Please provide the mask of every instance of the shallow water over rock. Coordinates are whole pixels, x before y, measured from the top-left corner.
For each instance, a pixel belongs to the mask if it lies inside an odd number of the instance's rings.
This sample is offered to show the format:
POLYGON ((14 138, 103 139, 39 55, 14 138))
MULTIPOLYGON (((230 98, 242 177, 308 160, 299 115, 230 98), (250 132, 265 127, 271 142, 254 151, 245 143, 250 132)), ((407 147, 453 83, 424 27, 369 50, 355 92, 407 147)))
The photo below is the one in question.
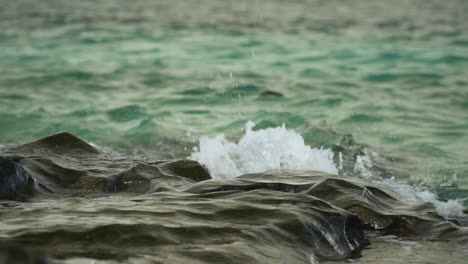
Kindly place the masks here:
POLYGON ((334 175, 316 171, 274 171, 244 175, 228 180, 212 180, 207 170, 197 162, 189 160, 150 161, 143 158, 119 156, 103 153, 80 139, 68 133, 60 133, 27 144, 7 149, 0 159, 1 170, 0 207, 0 259, 7 263, 32 263, 37 260, 55 263, 89 263, 93 260, 109 263, 314 263, 331 260, 359 259, 362 254, 364 262, 371 241, 379 247, 382 243, 381 236, 395 238, 388 243, 405 239, 420 241, 434 240, 440 243, 451 243, 461 248, 468 242, 468 229, 456 220, 447 220, 440 216, 430 204, 415 206, 404 204, 395 192, 355 178, 334 175))

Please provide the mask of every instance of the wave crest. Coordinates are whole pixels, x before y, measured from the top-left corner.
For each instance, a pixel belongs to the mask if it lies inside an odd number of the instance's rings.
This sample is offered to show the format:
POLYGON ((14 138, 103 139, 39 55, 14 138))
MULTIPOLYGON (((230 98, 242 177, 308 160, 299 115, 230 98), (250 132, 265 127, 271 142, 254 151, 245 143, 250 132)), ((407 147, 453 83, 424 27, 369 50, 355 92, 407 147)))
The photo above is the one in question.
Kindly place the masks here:
POLYGON ((237 143, 225 139, 224 135, 220 135, 213 137, 202 137, 199 141, 199 147, 194 150, 189 158, 197 161, 203 164, 207 167, 214 178, 232 178, 247 173, 252 173, 278 169, 293 169, 316 170, 330 173, 337 174, 338 170, 333 160, 334 153, 329 149, 317 148, 312 148, 305 144, 303 137, 294 131, 288 129, 284 126, 257 130, 252 130, 255 125, 253 121, 247 121, 245 128, 245 133, 237 143))

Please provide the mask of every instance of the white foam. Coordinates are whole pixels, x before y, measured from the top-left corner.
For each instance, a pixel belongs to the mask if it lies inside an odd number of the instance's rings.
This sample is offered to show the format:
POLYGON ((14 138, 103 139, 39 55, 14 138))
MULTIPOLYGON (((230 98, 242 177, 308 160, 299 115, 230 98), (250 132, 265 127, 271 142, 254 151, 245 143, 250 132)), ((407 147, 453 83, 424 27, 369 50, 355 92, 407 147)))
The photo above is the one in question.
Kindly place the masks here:
POLYGON ((339 173, 333 160, 333 152, 328 149, 322 149, 312 148, 305 144, 304 140, 301 135, 292 130, 286 129, 284 125, 280 127, 261 129, 253 132, 252 128, 256 125, 251 121, 246 123, 245 135, 237 143, 226 140, 223 135, 219 135, 213 138, 205 137, 200 138, 199 143, 199 147, 195 148, 190 158, 198 161, 206 166, 214 178, 232 178, 247 173, 259 172, 277 169, 298 169, 317 170, 335 174, 339 173))
MULTIPOLYGON (((195 147, 189 158, 204 164, 210 172, 213 178, 222 179, 232 178, 247 173, 252 173, 278 169, 294 169, 317 170, 334 174, 338 174, 338 170, 333 160, 333 153, 330 149, 314 148, 306 145, 301 135, 292 130, 286 129, 284 125, 280 127, 270 128, 253 131, 254 123, 250 121, 246 123, 245 133, 238 143, 227 140, 222 134, 212 138, 203 136, 199 141, 199 147, 195 147)), ((368 179, 372 179, 399 194, 405 203, 416 205, 427 202, 433 204, 440 215, 446 218, 460 217, 464 215, 462 202, 458 200, 440 201, 434 193, 393 180, 385 180, 374 176, 371 169, 373 165, 370 157, 366 153, 357 156, 354 171, 355 175, 368 179)), ((343 164, 340 157, 340 166, 343 164)))
POLYGON ((382 180, 380 183, 384 185, 388 188, 396 192, 400 195, 404 202, 415 205, 423 203, 429 203, 433 204, 436 210, 439 214, 445 218, 456 218, 464 216, 464 207, 461 200, 454 200, 442 201, 438 200, 437 195, 427 190, 423 190, 416 187, 412 186, 392 180, 382 180))
MULTIPOLYGON (((409 204, 417 205, 423 203, 432 203, 438 213, 445 218, 456 218, 464 216, 464 207, 461 200, 456 200, 440 201, 437 196, 437 195, 429 191, 413 186, 404 183, 398 182, 393 179, 388 180, 386 179, 378 179, 377 183, 383 185, 387 188, 394 191, 400 195, 403 201, 409 204)), ((363 155, 358 155, 355 162, 354 171, 358 176, 369 179, 371 178, 375 178, 371 171, 372 165, 371 158, 366 153, 363 155)))
POLYGON ((354 173, 355 173, 366 178, 370 178, 372 177, 372 173, 370 170, 372 167, 372 162, 366 152, 364 155, 357 155, 355 165, 353 169, 354 173))

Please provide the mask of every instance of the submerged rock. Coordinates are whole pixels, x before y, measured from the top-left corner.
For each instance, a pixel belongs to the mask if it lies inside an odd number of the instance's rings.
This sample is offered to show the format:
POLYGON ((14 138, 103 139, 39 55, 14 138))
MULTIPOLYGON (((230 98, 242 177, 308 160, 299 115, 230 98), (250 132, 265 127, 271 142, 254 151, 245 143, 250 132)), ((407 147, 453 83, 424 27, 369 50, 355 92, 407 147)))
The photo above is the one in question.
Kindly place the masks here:
POLYGON ((52 264, 47 257, 42 254, 42 252, 38 251, 31 250, 20 245, 0 245, 0 263, 17 264, 52 264))
POLYGON ((270 90, 266 90, 262 92, 261 92, 259 96, 264 97, 283 97, 285 96, 281 93, 276 91, 270 90))
POLYGON ((71 156, 82 155, 87 155, 89 156, 99 154, 98 150, 84 141, 73 135, 69 133, 65 132, 61 132, 32 142, 12 148, 10 151, 19 154, 30 156, 35 155, 48 156, 52 154, 59 155, 67 155, 71 156))
POLYGON ((153 161, 113 156, 102 153, 71 134, 63 133, 7 150, 5 156, 0 157, 0 202, 2 221, 0 245, 21 245, 56 259, 86 258, 134 263, 313 263, 325 260, 341 260, 357 257, 369 243, 368 234, 385 234, 416 238, 451 239, 467 242, 468 234, 467 228, 439 216, 431 204, 412 206, 403 203, 396 193, 356 178, 334 175, 316 171, 275 171, 243 175, 230 180, 213 180, 205 168, 197 162, 189 160, 153 161), (14 202, 25 197, 31 202, 14 202))
POLYGON ((9 177, 1 177, 5 181, 15 179, 16 185, 11 185, 15 190, 4 189, 3 193, 9 192, 9 196, 3 195, 5 199, 18 199, 14 196, 31 195, 35 193, 54 193, 59 194, 125 192, 144 193, 157 190, 168 190, 182 188, 199 181, 211 179, 207 169, 195 161, 187 160, 165 160, 149 162, 127 158, 115 157, 100 152, 92 146, 75 136, 66 132, 53 135, 36 141, 12 148, 7 150, 7 155, 14 155, 17 162, 13 164, 4 157, 0 167, 3 173, 13 174, 18 169, 18 174, 15 178, 9 177), (22 182, 24 173, 31 175, 36 183, 35 192, 26 193, 19 186, 22 182))
POLYGON ((32 178, 21 165, 17 163, 19 161, 14 157, 0 157, 0 199, 6 199, 19 200, 25 197, 30 191, 28 187, 32 186, 31 185, 32 178))

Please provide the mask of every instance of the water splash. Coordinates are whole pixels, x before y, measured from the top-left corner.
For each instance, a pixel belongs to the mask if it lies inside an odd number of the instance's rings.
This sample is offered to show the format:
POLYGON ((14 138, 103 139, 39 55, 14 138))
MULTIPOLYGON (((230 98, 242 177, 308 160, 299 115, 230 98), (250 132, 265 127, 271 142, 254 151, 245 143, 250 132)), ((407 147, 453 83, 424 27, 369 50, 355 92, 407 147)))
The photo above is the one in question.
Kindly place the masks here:
POLYGON ((354 172, 357 176, 369 179, 373 179, 376 183, 384 186, 389 189, 394 191, 400 195, 402 200, 408 204, 417 205, 423 203, 432 203, 438 213, 445 218, 456 218, 464 216, 464 208, 460 200, 456 200, 440 201, 435 193, 426 190, 400 182, 395 181, 393 178, 389 179, 383 179, 374 176, 371 170, 372 166, 372 162, 370 157, 366 152, 362 155, 357 156, 354 168, 354 172))
POLYGON ((284 125, 280 127, 262 129, 255 131, 251 130, 255 125, 252 121, 246 122, 245 133, 238 143, 227 141, 223 135, 219 135, 213 138, 205 137, 200 138, 199 143, 199 148, 195 148, 190 158, 198 161, 206 166, 214 178, 230 178, 238 176, 245 173, 251 173, 279 169, 298 169, 317 170, 330 173, 337 174, 338 170, 333 160, 333 153, 330 149, 312 148, 305 144, 303 137, 299 134, 292 130, 286 129, 284 125))
MULTIPOLYGON (((255 125, 253 121, 248 121, 245 126, 245 134, 237 143, 228 140, 222 135, 211 137, 202 137, 199 141, 199 147, 195 147, 189 158, 204 164, 210 172, 213 178, 222 179, 232 178, 247 173, 253 173, 279 169, 294 169, 317 170, 338 175, 338 169, 333 160, 334 153, 330 149, 312 148, 305 144, 303 137, 296 132, 285 128, 285 126, 256 130, 252 130, 255 125)), ((458 217, 463 216, 463 206, 459 200, 439 201, 435 193, 392 180, 382 179, 374 176, 371 171, 372 163, 371 157, 366 153, 358 156, 353 170, 357 176, 374 180, 376 184, 380 184, 398 193, 404 201, 410 204, 418 204, 427 202, 433 204, 438 213, 445 218, 458 217)))
POLYGON ((355 165, 353 169, 353 172, 358 175, 362 176, 366 178, 370 178, 372 177, 372 173, 370 169, 372 168, 372 162, 369 156, 368 156, 366 152, 364 155, 360 155, 356 156, 356 160, 355 165))
POLYGON ((445 218, 458 218, 464 216, 464 207, 460 200, 456 200, 440 201, 436 194, 427 190, 421 189, 417 187, 387 179, 379 181, 379 183, 392 190, 396 192, 400 195, 402 200, 407 203, 415 205, 423 203, 429 203, 433 204, 436 210, 439 214, 445 218))

